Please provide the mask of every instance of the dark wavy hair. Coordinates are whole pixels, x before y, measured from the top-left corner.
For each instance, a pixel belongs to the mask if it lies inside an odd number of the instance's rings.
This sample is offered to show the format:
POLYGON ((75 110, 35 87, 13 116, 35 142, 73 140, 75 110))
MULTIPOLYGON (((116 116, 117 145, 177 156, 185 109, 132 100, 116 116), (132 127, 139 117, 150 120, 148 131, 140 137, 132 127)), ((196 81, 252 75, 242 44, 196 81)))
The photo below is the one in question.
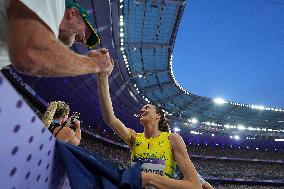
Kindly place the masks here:
POLYGON ((169 121, 167 117, 168 117, 166 113, 162 110, 160 106, 156 104, 151 104, 155 106, 156 110, 156 112, 160 115, 160 119, 158 125, 159 123, 158 127, 158 131, 159 130, 162 132, 171 132, 169 124, 169 121))

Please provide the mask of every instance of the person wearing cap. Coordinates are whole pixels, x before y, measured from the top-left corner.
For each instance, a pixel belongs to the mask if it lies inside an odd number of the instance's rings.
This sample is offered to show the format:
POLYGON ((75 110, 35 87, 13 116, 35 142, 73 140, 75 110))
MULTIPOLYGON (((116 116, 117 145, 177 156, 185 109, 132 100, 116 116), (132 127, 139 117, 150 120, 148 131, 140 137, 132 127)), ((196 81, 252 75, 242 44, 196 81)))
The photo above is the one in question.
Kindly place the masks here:
POLYGON ((81 43, 91 48, 96 46, 100 41, 92 24, 93 22, 92 18, 84 8, 74 2, 62 0, 0 0, 0 70, 4 67, 11 64, 17 70, 25 74, 43 76, 70 76, 103 72, 109 69, 112 61, 107 50, 103 48, 96 51, 91 51, 93 57, 83 56, 75 53, 68 48, 66 48, 77 42, 81 43))

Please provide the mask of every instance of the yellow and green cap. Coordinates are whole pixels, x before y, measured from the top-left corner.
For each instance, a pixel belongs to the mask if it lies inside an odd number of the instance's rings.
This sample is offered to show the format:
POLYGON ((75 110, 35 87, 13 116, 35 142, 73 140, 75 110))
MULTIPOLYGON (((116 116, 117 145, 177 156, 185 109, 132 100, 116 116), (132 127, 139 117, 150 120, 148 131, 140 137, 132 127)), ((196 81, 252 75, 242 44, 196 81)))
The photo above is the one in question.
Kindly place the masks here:
POLYGON ((85 23, 89 28, 91 32, 91 34, 89 38, 87 40, 85 45, 90 48, 91 48, 95 47, 99 42, 100 44, 100 39, 93 26, 92 23, 94 23, 92 18, 85 8, 84 8, 78 4, 74 2, 67 0, 65 2, 66 9, 67 8, 71 8, 73 7, 77 9, 82 18, 85 22, 85 23))

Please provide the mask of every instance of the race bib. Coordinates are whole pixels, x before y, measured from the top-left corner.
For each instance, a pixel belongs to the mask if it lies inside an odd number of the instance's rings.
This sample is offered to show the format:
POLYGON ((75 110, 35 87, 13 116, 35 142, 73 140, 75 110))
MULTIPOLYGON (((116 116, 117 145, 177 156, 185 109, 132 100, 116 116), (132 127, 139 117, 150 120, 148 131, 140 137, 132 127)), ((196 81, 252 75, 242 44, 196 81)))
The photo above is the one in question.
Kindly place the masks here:
MULTIPOLYGON (((141 166, 141 171, 148 173, 152 173, 157 174, 162 176, 164 175, 165 167, 165 160, 158 159, 152 158, 137 158, 133 157, 132 162, 132 164, 134 164, 139 161, 142 162, 143 162, 141 166)), ((150 186, 146 186, 145 189, 155 189, 155 187, 150 186)))

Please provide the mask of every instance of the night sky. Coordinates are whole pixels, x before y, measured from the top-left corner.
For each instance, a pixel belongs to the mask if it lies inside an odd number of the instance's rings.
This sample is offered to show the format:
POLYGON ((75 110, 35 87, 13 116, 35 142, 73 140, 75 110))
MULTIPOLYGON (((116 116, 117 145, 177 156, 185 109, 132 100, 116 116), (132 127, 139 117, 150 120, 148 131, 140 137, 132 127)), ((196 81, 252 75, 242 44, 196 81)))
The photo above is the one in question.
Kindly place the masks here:
POLYGON ((228 101, 231 101, 277 108, 284 108, 284 0, 189 0, 186 5, 177 35, 173 55, 173 69, 176 80, 181 86, 190 92, 198 95, 213 98, 221 97, 228 101))

